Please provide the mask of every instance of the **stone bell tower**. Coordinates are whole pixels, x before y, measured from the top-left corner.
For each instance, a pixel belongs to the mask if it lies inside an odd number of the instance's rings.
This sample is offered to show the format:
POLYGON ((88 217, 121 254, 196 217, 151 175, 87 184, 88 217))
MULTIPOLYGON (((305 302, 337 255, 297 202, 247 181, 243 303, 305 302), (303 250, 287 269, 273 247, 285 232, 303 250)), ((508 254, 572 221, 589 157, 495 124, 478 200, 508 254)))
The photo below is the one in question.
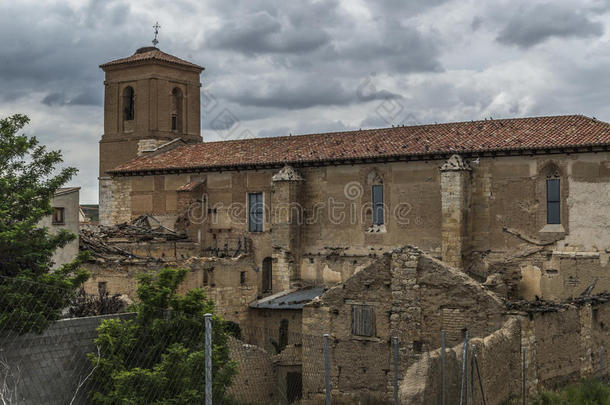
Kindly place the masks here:
POLYGON ((99 65, 105 73, 104 132, 99 146, 100 169, 100 190, 107 171, 141 155, 147 151, 179 138, 186 143, 198 143, 202 141, 200 133, 200 75, 204 68, 163 52, 155 47, 145 47, 139 49, 131 56, 99 65))

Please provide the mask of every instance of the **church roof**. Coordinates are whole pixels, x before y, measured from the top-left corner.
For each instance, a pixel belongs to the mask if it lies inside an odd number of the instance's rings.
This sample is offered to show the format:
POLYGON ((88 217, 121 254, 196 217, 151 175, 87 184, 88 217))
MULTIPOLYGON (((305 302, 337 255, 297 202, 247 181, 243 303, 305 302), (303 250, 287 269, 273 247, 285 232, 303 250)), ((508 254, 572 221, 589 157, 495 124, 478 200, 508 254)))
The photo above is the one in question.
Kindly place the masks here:
POLYGON ((261 167, 278 167, 286 164, 299 165, 349 164, 359 161, 380 161, 445 158, 456 153, 475 157, 489 153, 554 153, 576 148, 588 150, 610 150, 610 124, 580 115, 558 116, 491 120, 396 127, 329 133, 209 142, 179 147, 164 153, 151 156, 142 156, 121 165, 110 172, 116 174, 127 174, 149 172, 242 169, 261 167))
POLYGON ((138 49, 134 54, 128 57, 117 59, 100 65, 100 68, 104 68, 117 65, 141 63, 141 62, 152 61, 159 61, 203 70, 204 68, 200 66, 166 53, 155 47, 144 47, 138 49))

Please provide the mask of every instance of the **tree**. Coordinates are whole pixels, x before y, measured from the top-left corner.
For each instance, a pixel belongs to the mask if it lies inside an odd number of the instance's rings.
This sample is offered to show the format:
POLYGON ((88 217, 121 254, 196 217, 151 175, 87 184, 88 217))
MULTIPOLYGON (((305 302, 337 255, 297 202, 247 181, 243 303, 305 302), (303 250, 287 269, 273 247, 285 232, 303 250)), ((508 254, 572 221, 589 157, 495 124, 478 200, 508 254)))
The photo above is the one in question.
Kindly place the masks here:
MULTIPOLYGON (((95 343, 100 350, 100 356, 90 353, 91 365, 98 367, 92 377, 92 400, 98 404, 203 404, 205 400, 205 350, 204 346, 205 338, 204 314, 213 313, 214 303, 206 298, 202 289, 192 289, 182 296, 177 293, 178 286, 184 280, 188 269, 165 268, 157 274, 147 273, 139 277, 138 302, 135 306, 137 314, 134 320, 108 319, 101 323, 95 343)), ((236 372, 236 364, 229 359, 227 324, 217 316, 213 316, 213 353, 212 358, 214 403, 222 404, 228 402, 226 390, 236 372)))
POLYGON ((53 234, 47 229, 38 225, 43 218, 51 214, 50 202, 56 190, 64 184, 76 173, 76 169, 70 167, 61 169, 57 167, 62 161, 61 152, 51 151, 39 144, 36 138, 17 134, 30 121, 26 116, 17 114, 0 120, 0 331, 10 330, 18 333, 41 332, 53 321, 59 318, 62 310, 67 306, 76 288, 86 280, 88 274, 80 269, 78 260, 52 271, 52 257, 55 250, 64 246, 76 237, 66 230, 53 234))

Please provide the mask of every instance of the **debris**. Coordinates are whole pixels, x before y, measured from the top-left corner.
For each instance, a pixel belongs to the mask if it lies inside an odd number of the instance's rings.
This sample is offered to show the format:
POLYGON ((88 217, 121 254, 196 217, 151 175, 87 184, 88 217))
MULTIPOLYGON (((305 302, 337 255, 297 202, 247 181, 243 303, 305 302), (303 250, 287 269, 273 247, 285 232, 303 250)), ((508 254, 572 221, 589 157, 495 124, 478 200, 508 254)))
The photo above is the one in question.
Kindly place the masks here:
POLYGON ((578 297, 569 299, 558 303, 542 299, 538 299, 534 301, 527 301, 523 300, 506 302, 506 306, 508 310, 516 310, 526 312, 530 314, 536 313, 557 312, 568 308, 572 306, 593 305, 598 305, 610 301, 610 293, 606 291, 595 295, 582 295, 578 297))
POLYGON ((161 259, 136 255, 116 245, 118 243, 127 243, 156 241, 157 242, 187 240, 187 236, 176 232, 164 226, 156 219, 149 215, 142 215, 132 220, 130 223, 124 223, 113 226, 92 226, 81 228, 80 233, 80 249, 89 251, 97 261, 122 261, 132 259, 154 261, 161 261, 161 259))

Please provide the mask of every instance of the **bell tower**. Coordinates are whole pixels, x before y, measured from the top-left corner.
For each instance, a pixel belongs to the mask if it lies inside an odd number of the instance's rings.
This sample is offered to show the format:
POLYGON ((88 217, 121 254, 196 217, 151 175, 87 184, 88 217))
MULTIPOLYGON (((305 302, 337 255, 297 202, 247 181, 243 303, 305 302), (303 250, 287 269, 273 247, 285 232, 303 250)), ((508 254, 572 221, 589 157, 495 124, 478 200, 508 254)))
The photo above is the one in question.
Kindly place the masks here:
POLYGON ((99 144, 100 184, 105 179, 108 171, 157 147, 173 140, 180 139, 187 143, 202 143, 200 132, 200 75, 204 68, 161 51, 156 47, 142 47, 131 56, 99 65, 105 73, 104 132, 99 144))

